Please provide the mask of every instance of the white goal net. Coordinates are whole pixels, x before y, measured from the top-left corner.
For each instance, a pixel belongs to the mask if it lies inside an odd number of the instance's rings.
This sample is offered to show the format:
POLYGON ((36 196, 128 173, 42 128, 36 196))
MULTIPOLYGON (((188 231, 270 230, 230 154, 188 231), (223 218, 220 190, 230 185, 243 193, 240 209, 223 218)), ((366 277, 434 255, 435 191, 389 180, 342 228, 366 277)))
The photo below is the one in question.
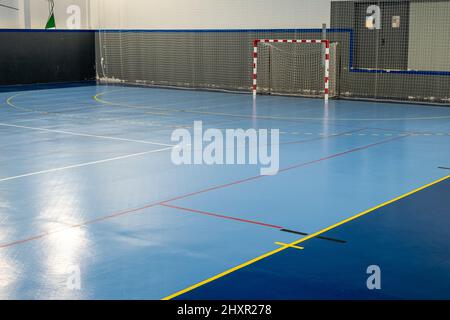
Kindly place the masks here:
POLYGON ((262 39, 255 41, 253 57, 254 69, 253 77, 254 93, 270 94, 291 95, 310 97, 322 97, 326 99, 337 96, 337 92, 336 88, 337 84, 337 44, 322 40, 304 40, 262 39))

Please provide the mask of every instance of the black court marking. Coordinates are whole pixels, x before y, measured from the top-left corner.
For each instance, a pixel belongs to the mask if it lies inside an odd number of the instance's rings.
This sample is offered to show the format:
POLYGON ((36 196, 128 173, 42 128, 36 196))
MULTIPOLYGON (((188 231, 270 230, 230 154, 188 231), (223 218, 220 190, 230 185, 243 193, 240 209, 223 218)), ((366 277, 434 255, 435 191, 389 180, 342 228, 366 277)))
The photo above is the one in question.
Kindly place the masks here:
POLYGON ((450 170, 450 168, 448 167, 437 167, 440 169, 446 170, 450 170))
MULTIPOLYGON (((340 243, 346 243, 348 242, 343 240, 327 237, 322 236, 318 236, 314 238, 340 243)), ((302 232, 292 230, 284 229, 280 229, 280 231, 290 233, 306 236, 309 235, 309 234, 302 232)))

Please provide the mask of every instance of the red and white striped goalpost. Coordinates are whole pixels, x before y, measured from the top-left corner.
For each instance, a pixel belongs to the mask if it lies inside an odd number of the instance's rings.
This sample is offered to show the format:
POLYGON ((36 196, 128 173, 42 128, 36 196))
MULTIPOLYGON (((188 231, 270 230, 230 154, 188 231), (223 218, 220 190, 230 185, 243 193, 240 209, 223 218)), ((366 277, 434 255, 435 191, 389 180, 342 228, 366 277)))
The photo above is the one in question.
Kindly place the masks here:
POLYGON ((279 43, 277 42, 286 43, 295 43, 299 44, 316 43, 325 45, 325 64, 324 87, 324 91, 325 101, 328 101, 329 97, 329 78, 330 56, 330 40, 300 39, 258 39, 253 41, 253 96, 256 97, 257 91, 257 74, 258 52, 258 45, 260 42, 265 43, 279 43))

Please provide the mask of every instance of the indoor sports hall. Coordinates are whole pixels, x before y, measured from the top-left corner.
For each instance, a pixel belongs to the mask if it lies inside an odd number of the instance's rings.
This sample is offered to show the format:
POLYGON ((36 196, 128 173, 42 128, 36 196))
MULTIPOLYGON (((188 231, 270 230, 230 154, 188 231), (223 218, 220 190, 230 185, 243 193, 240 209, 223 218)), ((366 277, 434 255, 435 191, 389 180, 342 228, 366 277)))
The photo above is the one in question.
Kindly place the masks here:
POLYGON ((0 0, 0 300, 312 300, 357 300, 450 299, 450 0, 373 1, 287 0, 52 0, 0 0))

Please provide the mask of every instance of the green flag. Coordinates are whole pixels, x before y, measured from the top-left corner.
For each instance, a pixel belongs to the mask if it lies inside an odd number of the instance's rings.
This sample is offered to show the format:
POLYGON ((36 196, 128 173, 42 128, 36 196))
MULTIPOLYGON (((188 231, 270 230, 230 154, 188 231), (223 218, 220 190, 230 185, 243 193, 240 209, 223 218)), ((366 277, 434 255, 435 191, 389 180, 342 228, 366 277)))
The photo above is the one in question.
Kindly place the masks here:
POLYGON ((48 20, 47 25, 46 23, 45 29, 54 29, 56 28, 55 17, 54 19, 54 14, 52 13, 48 20))
POLYGON ((45 27, 45 29, 56 29, 56 24, 54 14, 54 2, 53 0, 49 0, 49 17, 47 23, 45 27))

